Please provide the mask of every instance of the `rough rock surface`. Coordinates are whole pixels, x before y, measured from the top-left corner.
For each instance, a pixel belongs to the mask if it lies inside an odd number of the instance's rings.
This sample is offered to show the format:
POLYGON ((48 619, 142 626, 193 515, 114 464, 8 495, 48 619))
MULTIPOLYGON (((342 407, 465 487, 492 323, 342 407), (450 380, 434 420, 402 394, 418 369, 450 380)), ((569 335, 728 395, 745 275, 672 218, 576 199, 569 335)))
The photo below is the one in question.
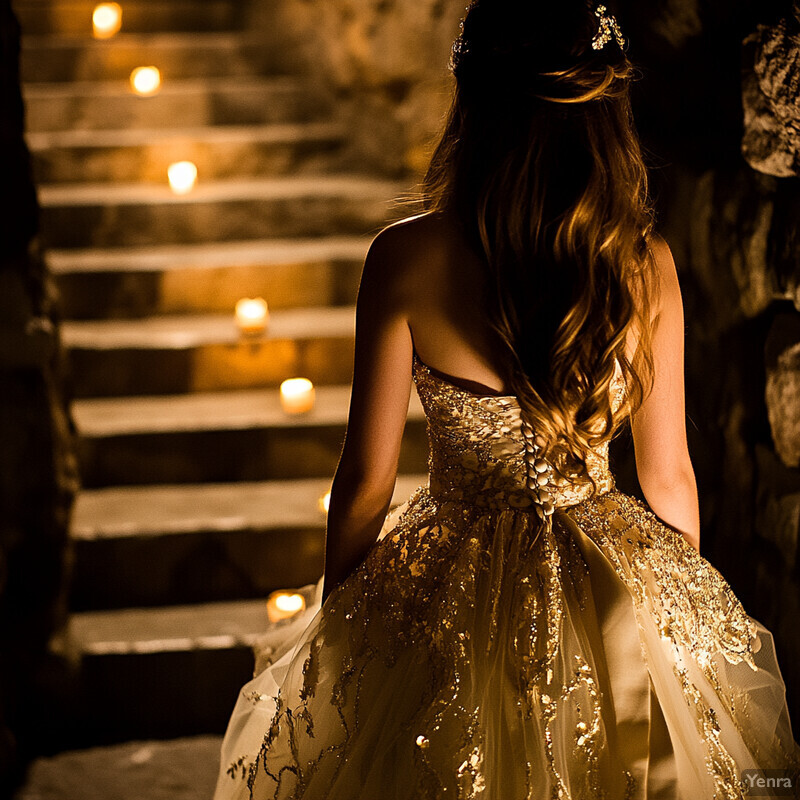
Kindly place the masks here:
POLYGON ((766 366, 767 370, 766 397, 767 410, 775 448, 786 467, 800 467, 800 314, 786 314, 775 318, 766 345, 766 366))
POLYGON ((41 744, 40 719, 52 709, 64 672, 49 645, 53 633, 63 624, 68 520, 77 482, 71 423, 62 397, 61 366, 56 311, 49 278, 36 243, 37 207, 27 150, 23 140, 23 111, 19 85, 19 27, 7 1, 0 3, 0 69, 4 78, 0 87, 0 173, 5 177, 0 184, 0 242, 0 387, 0 641, 0 796, 15 781, 21 762, 41 744))
POLYGON ((791 15, 784 17, 775 25, 760 25, 755 32, 745 39, 745 62, 752 60, 752 68, 748 62, 743 80, 744 116, 745 132, 741 149, 750 166, 761 172, 779 177, 791 177, 800 175, 800 53, 800 2, 795 2, 791 15))
POLYGON ((461 0, 287 0, 283 3, 256 3, 253 23, 268 35, 280 37, 280 51, 294 69, 299 66, 316 76, 335 99, 340 118, 349 126, 352 164, 396 174, 422 171, 429 156, 430 141, 437 128, 447 104, 450 89, 448 65, 449 52, 467 3, 461 0))

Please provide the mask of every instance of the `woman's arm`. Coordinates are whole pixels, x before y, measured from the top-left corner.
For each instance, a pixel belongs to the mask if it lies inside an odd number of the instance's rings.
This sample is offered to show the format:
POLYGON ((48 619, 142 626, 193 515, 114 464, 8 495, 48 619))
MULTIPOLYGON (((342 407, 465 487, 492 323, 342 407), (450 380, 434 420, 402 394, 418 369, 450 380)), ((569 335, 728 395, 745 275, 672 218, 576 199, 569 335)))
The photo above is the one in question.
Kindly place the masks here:
POLYGON ((687 446, 685 417, 684 374, 684 321, 681 294, 674 261, 669 247, 663 239, 656 237, 652 247, 660 285, 653 342, 654 380, 652 390, 633 417, 632 426, 638 478, 646 500, 656 515, 664 522, 681 533, 692 546, 699 550, 700 525, 696 481, 687 446))
POLYGON ((402 436, 406 420, 411 389, 412 340, 407 318, 401 269, 402 251, 401 233, 395 228, 389 228, 378 235, 370 248, 363 269, 356 307, 356 332, 353 382, 345 441, 332 485, 326 535, 323 599, 359 565, 379 534, 391 501, 395 483, 402 436))

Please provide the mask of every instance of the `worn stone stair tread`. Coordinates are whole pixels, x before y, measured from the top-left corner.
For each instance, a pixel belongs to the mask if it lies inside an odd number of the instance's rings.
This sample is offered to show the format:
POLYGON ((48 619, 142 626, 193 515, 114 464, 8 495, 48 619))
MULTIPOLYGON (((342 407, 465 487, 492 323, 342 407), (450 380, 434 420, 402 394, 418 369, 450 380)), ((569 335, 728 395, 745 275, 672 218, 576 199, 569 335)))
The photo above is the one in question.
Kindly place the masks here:
MULTIPOLYGON (((113 55, 113 61, 119 61, 121 53, 140 56, 137 60, 140 65, 147 59, 141 55, 157 53, 167 59, 167 71, 170 67, 169 58, 172 54, 196 56, 197 52, 219 51, 221 55, 238 54, 248 49, 263 46, 258 37, 245 31, 204 31, 191 32, 185 31, 130 32, 120 31, 110 40, 100 40, 73 32, 59 33, 40 33, 22 34, 21 45, 23 57, 35 58, 58 57, 62 54, 76 54, 90 53, 104 56, 113 55)), ((48 83, 64 83, 60 77, 53 80, 31 80, 29 84, 48 83)), ((71 83, 77 78, 67 77, 71 83)))
MULTIPOLYGON (((77 498, 71 526, 71 535, 74 540, 87 541, 182 534, 204 531, 261 530, 324 526, 325 515, 319 508, 319 499, 330 487, 329 479, 301 479, 295 480, 182 485, 133 486, 81 491, 77 498)), ((416 487, 427 483, 427 475, 398 475, 392 502, 398 504, 405 501, 416 487)))
POLYGON ((184 140, 204 144, 235 143, 282 143, 300 141, 329 140, 343 135, 344 128, 336 122, 302 122, 298 123, 277 123, 258 125, 223 125, 174 128, 83 129, 56 131, 35 132, 27 134, 27 142, 33 153, 51 148, 100 148, 138 146, 154 146, 178 140, 184 140))
POLYGON ((301 79, 287 75, 254 76, 248 73, 238 74, 243 58, 231 62, 233 74, 225 77, 210 76, 186 78, 165 76, 159 92, 146 98, 133 94, 127 76, 106 80, 27 83, 23 86, 28 132, 57 131, 67 129, 174 128, 177 120, 182 127, 209 125, 238 125, 319 120, 331 117, 330 99, 301 79))
MULTIPOLYGON (((86 611, 167 606, 261 598, 279 588, 304 586, 317 580, 324 567, 324 546, 327 515, 319 502, 330 488, 334 466, 327 472, 289 479, 283 474, 223 483, 220 477, 207 482, 200 478, 189 484, 162 483, 128 485, 110 484, 105 488, 79 492, 69 531, 74 552, 70 600, 72 611, 86 611)), ((390 510, 404 503, 419 486, 427 485, 427 475, 413 467, 397 476, 390 510)))
MULTIPOLYGON (((187 349, 209 344, 240 344, 248 340, 239 333, 232 314, 168 315, 131 320, 109 320, 67 321, 62 324, 62 341, 67 348, 104 350, 117 349, 187 349)), ((352 337, 354 332, 354 310, 352 306, 336 307, 282 309, 270 313, 268 333, 256 340, 314 338, 332 337, 337 338, 352 337)))
MULTIPOLYGON (((276 389, 209 392, 177 395, 103 398, 78 400, 73 403, 73 414, 81 434, 92 438, 141 434, 255 429, 344 425, 347 418, 351 390, 350 386, 316 386, 316 402, 312 411, 302 414, 285 414, 280 405, 279 393, 276 389)), ((424 421, 424 414, 416 393, 412 391, 409 403, 409 420, 424 421)))
MULTIPOLYGON (((246 44, 256 45, 260 38, 245 31, 179 31, 136 32, 120 31, 111 39, 99 40, 75 33, 40 33, 22 34, 22 49, 71 49, 75 48, 105 50, 132 47, 165 47, 192 50, 198 47, 236 47, 246 44)), ((14 5, 20 5, 18 0, 14 5)))
POLYGON ((31 766, 23 787, 14 795, 14 800, 119 800, 197 800, 212 796, 217 776, 221 736, 205 735, 166 740, 141 740, 112 745, 62 752, 56 755, 37 759, 31 766))
POLYGON ((303 263, 315 260, 363 259, 372 237, 358 236, 327 237, 255 240, 210 243, 110 248, 64 249, 49 249, 47 255, 49 269, 55 274, 95 272, 123 272, 160 271, 189 268, 195 269, 270 264, 303 263))
MULTIPOLYGON (((167 96, 184 97, 191 94, 204 94, 210 92, 226 92, 249 91, 264 87, 277 88, 302 89, 305 85, 302 80, 290 75, 271 75, 269 76, 209 76, 201 78, 175 78, 163 82, 156 96, 167 96)), ((111 80, 27 83, 23 85, 23 94, 26 99, 68 98, 79 97, 111 97, 128 96, 145 103, 150 97, 139 97, 133 94, 128 80, 111 80)))
POLYGON ((151 608, 80 612, 72 614, 69 621, 69 637, 81 654, 96 656, 227 649, 252 646, 270 627, 264 598, 259 600, 231 601, 151 608))
MULTIPOLYGON (((227 0, 128 0, 124 5, 124 29, 128 32, 182 31, 187 32, 239 30, 241 20, 235 4, 227 0)), ((24 32, 32 34, 63 34, 92 36, 92 11, 96 0, 15 0, 14 9, 24 32)))
MULTIPOLYGON (((342 125, 331 121, 314 121, 241 119, 239 125, 213 118, 200 125, 196 115, 187 117, 179 114, 170 119, 166 108, 157 128, 151 125, 124 127, 124 115, 119 126, 114 124, 112 111, 108 128, 45 131, 29 135, 28 143, 32 151, 34 172, 38 184, 74 184, 78 182, 107 182, 165 184, 169 164, 179 160, 194 161, 204 182, 241 177, 331 173, 342 170, 347 136, 342 125), (175 127, 175 118, 183 122, 182 127, 175 127)), ((143 115, 140 122, 147 123, 147 116, 143 115)))
POLYGON ((174 195, 166 184, 119 183, 42 184, 39 191, 42 210, 42 227, 48 247, 85 248, 89 245, 108 247, 235 241, 254 239, 321 236, 360 235, 378 230, 386 224, 387 217, 398 214, 397 198, 408 190, 408 183, 362 176, 353 172, 326 175, 298 174, 256 179, 200 180, 194 190, 185 195, 174 195))
POLYGON ((396 181, 345 174, 326 176, 296 176, 255 179, 220 180, 207 182, 199 181, 197 186, 188 194, 176 195, 165 185, 99 183, 93 184, 45 185, 39 186, 39 199, 43 207, 76 206, 128 205, 132 206, 183 205, 248 200, 280 200, 307 197, 336 197, 342 195, 387 202, 406 186, 396 181))

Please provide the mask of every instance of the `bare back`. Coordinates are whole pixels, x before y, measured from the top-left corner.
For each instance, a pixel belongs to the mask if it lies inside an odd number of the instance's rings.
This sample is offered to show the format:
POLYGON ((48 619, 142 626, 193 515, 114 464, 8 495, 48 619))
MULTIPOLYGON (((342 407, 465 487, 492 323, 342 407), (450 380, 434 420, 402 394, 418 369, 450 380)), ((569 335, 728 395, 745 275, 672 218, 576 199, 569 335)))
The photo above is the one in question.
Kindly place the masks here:
POLYGON ((503 395, 512 393, 497 367, 501 362, 496 334, 490 327, 486 305, 489 290, 485 266, 479 256, 470 249, 455 223, 444 214, 418 216, 401 223, 396 227, 408 237, 421 239, 428 246, 427 257, 409 259, 406 263, 409 290, 407 296, 407 315, 415 352, 422 362, 446 379, 476 393, 503 395))
MULTIPOLYGON (((487 275, 480 256, 472 252, 455 222, 442 214, 425 214, 399 222, 382 231, 373 242, 364 265, 356 310, 356 342, 352 392, 345 443, 337 472, 339 483, 357 484, 361 501, 377 519, 391 498, 411 391, 411 369, 414 355, 443 378, 478 394, 512 395, 502 371, 503 358, 487 316, 487 275)), ((683 371, 683 311, 677 274, 669 247, 660 237, 654 237, 652 248, 660 288, 653 319, 654 385, 632 422, 640 486, 654 511, 667 523, 681 531, 697 546, 699 523, 696 488, 686 441, 683 371)))

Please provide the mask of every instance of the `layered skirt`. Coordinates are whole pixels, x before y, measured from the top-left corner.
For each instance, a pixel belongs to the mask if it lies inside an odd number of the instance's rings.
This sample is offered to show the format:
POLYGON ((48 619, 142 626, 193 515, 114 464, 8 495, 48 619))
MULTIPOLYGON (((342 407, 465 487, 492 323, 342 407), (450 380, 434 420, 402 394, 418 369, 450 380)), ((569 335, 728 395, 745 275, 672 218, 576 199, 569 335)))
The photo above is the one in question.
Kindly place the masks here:
POLYGON ((438 499, 422 486, 386 520, 381 535, 359 567, 320 605, 312 605, 295 621, 284 649, 241 691, 224 740, 216 800, 236 798, 326 800, 554 800, 618 800, 636 798, 699 800, 792 796, 800 778, 800 749, 793 738, 771 632, 747 614, 719 572, 639 501, 613 490, 542 519, 528 509, 480 509, 469 503, 438 499))

